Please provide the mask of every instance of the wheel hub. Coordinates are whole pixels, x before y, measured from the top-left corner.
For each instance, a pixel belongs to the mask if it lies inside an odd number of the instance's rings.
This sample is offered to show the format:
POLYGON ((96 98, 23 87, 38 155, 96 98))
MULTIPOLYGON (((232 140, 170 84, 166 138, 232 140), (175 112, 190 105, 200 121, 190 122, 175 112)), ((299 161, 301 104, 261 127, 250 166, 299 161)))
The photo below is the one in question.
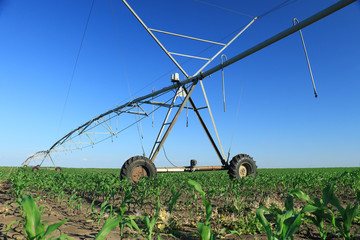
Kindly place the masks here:
POLYGON ((147 172, 145 170, 142 166, 137 166, 139 167, 136 167, 132 170, 131 174, 131 178, 133 182, 137 183, 140 179, 147 176, 147 172))
POLYGON ((242 166, 239 167, 239 175, 242 179, 242 177, 246 177, 247 175, 247 168, 246 167, 242 165, 242 166))

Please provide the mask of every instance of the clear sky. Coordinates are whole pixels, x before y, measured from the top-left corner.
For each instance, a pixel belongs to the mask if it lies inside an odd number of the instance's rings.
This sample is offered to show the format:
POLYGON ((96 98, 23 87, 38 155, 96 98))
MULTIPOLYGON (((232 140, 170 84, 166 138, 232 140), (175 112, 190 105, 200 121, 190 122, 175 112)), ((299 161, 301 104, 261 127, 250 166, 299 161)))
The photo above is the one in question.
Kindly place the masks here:
MULTIPOLYGON (((0 129, 0 166, 19 166, 30 155, 40 150, 46 150, 55 142, 73 129, 104 112, 130 100, 128 85, 132 96, 138 97, 150 93, 153 87, 157 89, 170 85, 170 74, 179 71, 136 20, 120 0, 105 1, 95 0, 73 79, 72 75, 92 0, 33 1, 21 0, 1 0, 0 5, 0 105, 1 112, 0 129), (115 27, 112 9, 116 20, 115 27)), ((304 29, 303 32, 319 96, 315 100, 299 33, 294 34, 230 66, 225 69, 226 104, 227 112, 223 113, 221 74, 216 72, 204 82, 225 152, 231 147, 231 156, 244 152, 254 157, 259 168, 336 167, 349 166, 360 167, 360 2, 357 2, 304 29)), ((231 33, 248 23, 255 16, 259 16, 284 1, 194 0, 169 1, 159 0, 129 0, 130 4, 149 27, 216 41, 226 42, 232 37, 231 33)), ((235 42, 224 52, 229 58, 291 26, 293 18, 304 19, 336 2, 332 0, 298 0, 259 19, 235 42)), ((142 154, 137 128, 135 126, 120 134, 114 141, 103 142, 89 149, 54 156, 55 164, 65 167, 105 167, 120 168, 125 160, 132 156, 142 154)), ((186 128, 186 114, 183 112, 166 142, 165 147, 169 159, 178 166, 188 165, 191 159, 197 159, 199 165, 221 165, 206 136, 193 113, 189 112, 189 126, 186 128)), ((164 35, 156 34, 170 51, 205 57, 211 56, 219 48, 215 47, 202 51, 211 45, 164 35)), ((155 122, 152 128, 151 117, 142 122, 144 148, 148 156, 165 114, 155 113, 155 122)), ((192 60, 182 65, 191 76, 204 61, 192 60)), ((206 106, 199 85, 192 96, 198 106, 206 106)), ((156 166, 171 166, 161 151, 155 162, 156 166)), ((207 110, 201 110, 208 127, 212 129, 207 110)), ((211 67, 220 63, 220 59, 215 59, 211 67)), ((182 57, 176 57, 179 62, 187 61, 182 57)))

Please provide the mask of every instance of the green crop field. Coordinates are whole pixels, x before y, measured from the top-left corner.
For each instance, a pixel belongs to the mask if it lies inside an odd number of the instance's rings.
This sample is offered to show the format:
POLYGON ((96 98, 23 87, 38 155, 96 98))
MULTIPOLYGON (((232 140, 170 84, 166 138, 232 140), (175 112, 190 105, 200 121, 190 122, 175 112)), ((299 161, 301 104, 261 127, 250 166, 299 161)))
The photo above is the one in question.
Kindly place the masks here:
POLYGON ((1 187, 0 192, 0 239, 49 239, 49 235, 57 239, 216 239, 359 239, 360 216, 358 203, 360 196, 360 168, 276 169, 260 169, 256 178, 244 178, 240 180, 230 180, 226 171, 183 173, 159 173, 157 179, 141 179, 136 185, 120 179, 120 169, 75 169, 65 168, 60 172, 42 169, 38 172, 32 172, 30 168, 0 168, 1 187))

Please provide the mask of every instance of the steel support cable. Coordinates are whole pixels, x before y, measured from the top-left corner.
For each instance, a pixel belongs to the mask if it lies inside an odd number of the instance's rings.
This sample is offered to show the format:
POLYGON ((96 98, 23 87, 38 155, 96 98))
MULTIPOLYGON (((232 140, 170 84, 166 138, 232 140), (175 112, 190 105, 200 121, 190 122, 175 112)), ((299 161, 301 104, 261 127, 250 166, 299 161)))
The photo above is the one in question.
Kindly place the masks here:
POLYGON ((63 118, 68 100, 69 95, 72 84, 79 59, 80 54, 82 49, 83 44, 86 34, 90 18, 91 18, 93 8, 95 0, 92 0, 92 2, 88 16, 86 22, 84 30, 82 36, 79 48, 77 54, 71 77, 66 96, 61 115, 58 130, 58 132, 62 124, 63 118))
MULTIPOLYGON (((150 86, 154 83, 158 81, 163 77, 173 72, 174 70, 179 69, 180 69, 183 73, 184 70, 180 67, 180 68, 177 66, 180 65, 180 66, 187 63, 188 62, 192 60, 190 59, 184 61, 179 64, 174 64, 178 67, 175 67, 166 73, 157 78, 153 81, 151 82, 147 85, 137 91, 136 94, 140 92, 146 88, 150 86)), ((231 33, 220 39, 219 42, 225 39, 236 32, 242 28, 243 28, 248 24, 246 24, 231 33)), ((136 17, 137 19, 138 17, 136 14, 126 2, 127 1, 123 1, 125 4, 136 17)), ((199 55, 212 47, 214 47, 214 45, 212 45, 208 47, 201 51, 197 54, 195 55, 199 55)), ((152 32, 148 30, 149 34, 155 39, 157 38, 154 36, 153 36, 152 32)), ((146 26, 141 20, 140 19, 140 23, 144 26, 146 26)), ((170 55, 169 57, 174 61, 174 60, 170 55)), ((160 43, 161 48, 163 48, 164 50, 164 48, 160 43)), ((146 27, 145 27, 145 29, 149 29, 146 27)), ((159 41, 154 40, 157 42, 159 41)), ((125 101, 127 100, 122 100, 125 101)))
POLYGON ((186 104, 186 126, 187 128, 189 124, 187 123, 189 123, 188 118, 189 114, 188 116, 189 110, 188 112, 189 108, 189 105, 188 107, 189 103, 188 101, 186 104))
MULTIPOLYGON (((143 87, 135 92, 135 94, 137 94, 157 82, 162 78, 172 73, 177 69, 179 68, 175 67, 170 70, 156 78, 148 84, 143 87)), ((241 29, 245 27, 248 24, 244 24, 235 30, 218 40, 220 42, 237 32, 241 29)), ((197 53, 196 55, 200 55, 211 48, 216 47, 213 45, 210 46, 205 48, 197 53)), ((183 65, 191 61, 193 59, 187 59, 180 63, 180 65, 183 65)), ((125 102, 127 99, 127 98, 123 100, 120 102, 125 102)))
MULTIPOLYGON (((146 156, 145 149, 144 151, 143 141, 142 130, 140 130, 141 126, 141 121, 140 116, 138 113, 139 121, 137 123, 137 128, 140 144, 143 152, 143 156, 146 156), (140 123, 140 128, 139 126, 140 123)), ((135 118, 136 120, 136 116, 134 116, 135 118)))
MULTIPOLYGON (((243 95, 243 92, 245 85, 247 77, 248 63, 248 59, 245 59, 243 76, 243 80, 240 87, 240 92, 236 110, 235 117, 233 124, 233 126, 231 132, 232 132, 230 142, 227 158, 227 161, 229 161, 231 152, 232 145, 235 137, 235 134, 237 127, 239 119, 240 107, 241 100, 243 95)), ((253 41, 253 34, 250 34, 250 43, 254 42, 253 41)), ((223 64, 223 60, 221 63, 223 64)), ((226 60, 227 62, 227 57, 226 60)), ((222 69, 223 71, 223 68, 222 69)))
POLYGON ((119 50, 121 58, 122 67, 123 67, 125 77, 128 89, 129 95, 130 95, 130 99, 132 99, 132 95, 131 93, 130 86, 128 78, 127 70, 125 65, 124 56, 122 50, 121 44, 120 37, 118 30, 117 23, 116 19, 115 14, 112 3, 112 0, 108 0, 110 1, 110 6, 111 8, 114 25, 114 27, 117 39, 119 50))
POLYGON ((39 155, 44 155, 48 152, 46 151, 39 151, 29 156, 22 164, 22 166, 25 166, 34 161, 38 158, 39 158, 39 155))
POLYGON ((165 157, 170 164, 174 167, 179 167, 177 166, 170 161, 165 150, 164 145, 162 147, 164 154, 165 157))
MULTIPOLYGON (((120 131, 117 131, 116 135, 117 135, 122 132, 133 126, 139 122, 140 121, 144 119, 149 116, 145 116, 140 119, 119 130, 120 131)), ((94 144, 82 147, 81 149, 84 149, 89 147, 100 143, 112 137, 113 136, 109 136, 96 142, 94 144)), ((153 112, 154 112, 161 108, 161 106, 157 106, 159 107, 155 108, 153 112)), ((169 102, 172 98, 170 98, 170 99, 165 102, 169 102)))
MULTIPOLYGON (((148 116, 144 116, 144 117, 121 129, 114 134, 117 135, 122 132, 136 124, 141 120, 147 117, 148 116)), ((87 146, 83 146, 79 149, 84 149, 89 147, 100 143, 114 136, 112 135, 111 135, 107 137, 93 143, 94 144, 88 144, 87 146)), ((75 149, 71 149, 59 150, 60 151, 70 151, 78 149, 76 147, 75 149)), ((70 141, 79 136, 75 136, 69 139, 67 140, 70 141)), ((156 108, 155 109, 154 111, 158 110, 161 106, 160 106, 156 108)), ((64 144, 68 142, 67 141, 59 145, 60 146, 64 144)), ((56 146, 53 146, 55 147, 51 150, 47 150, 49 151, 53 151, 56 146)))
MULTIPOLYGON (((301 29, 306 27, 319 20, 347 6, 356 1, 357 0, 342 0, 307 18, 295 26, 288 28, 277 34, 252 47, 238 54, 230 59, 226 61, 222 64, 216 66, 198 75, 182 81, 178 83, 179 87, 185 85, 189 83, 197 83, 201 79, 203 79, 211 74, 216 72, 222 68, 230 65, 260 50, 288 36, 301 29)), ((152 94, 148 94, 133 100, 115 109, 111 110, 112 111, 123 108, 128 105, 140 102, 152 96, 158 95, 168 91, 174 89, 174 86, 168 86, 156 91, 152 94)), ((52 146, 54 146, 63 139, 63 138, 57 142, 52 146)), ((82 124, 78 129, 83 126, 82 124)), ((51 149, 47 150, 50 151, 51 149)))
MULTIPOLYGON (((213 115, 209 103, 204 86, 202 82, 202 79, 200 79, 200 83, 203 94, 205 99, 209 114, 211 118, 215 133, 221 150, 222 156, 219 156, 221 160, 221 162, 225 161, 226 157, 222 145, 217 129, 213 115)), ((198 75, 199 73, 201 77, 201 71, 209 64, 221 53, 234 41, 249 27, 257 20, 257 17, 255 17, 234 37, 219 51, 206 63, 193 75, 198 75)), ((226 165, 226 162, 222 163, 226 165)))
POLYGON ((298 0, 286 0, 283 2, 271 9, 258 16, 258 18, 262 18, 267 15, 286 6, 290 5, 298 0))
MULTIPOLYGON (((107 140, 112 137, 111 135, 98 141, 91 145, 88 145, 81 148, 82 149, 89 148, 87 147, 92 147, 92 146, 100 143, 107 140)), ((138 121, 136 121, 122 129, 117 132, 116 135, 117 135, 122 132, 126 130, 134 125, 138 123, 139 119, 138 121)), ((161 107, 159 107, 155 109, 155 111, 159 108, 161 107)), ((74 150, 76 149, 70 149, 70 151, 74 150)), ((140 120, 144 119, 146 116, 141 119, 140 120)), ((68 149, 67 151, 69 151, 68 149)))
MULTIPOLYGON (((152 127, 154 127, 154 114, 152 114, 152 127)), ((154 97, 152 95, 152 103, 154 101, 154 97)), ((152 112, 154 109, 154 105, 152 105, 152 112)), ((152 91, 153 93, 155 90, 155 88, 153 88, 152 91)))
POLYGON ((240 92, 238 101, 236 113, 232 129, 232 133, 230 143, 228 152, 227 161, 229 161, 231 150, 231 149, 235 135, 237 125, 239 118, 240 109, 240 105, 242 97, 245 84, 247 78, 246 77, 247 71, 248 59, 246 59, 245 62, 245 67, 243 75, 243 80, 240 88, 240 92))
POLYGON ((202 80, 198 81, 200 82, 201 88, 207 105, 209 114, 212 122, 217 139, 221 150, 221 153, 223 154, 223 158, 225 161, 226 157, 226 156, 223 149, 220 138, 218 133, 217 128, 215 124, 215 120, 214 120, 213 116, 209 103, 204 86, 202 82, 202 80))
MULTIPOLYGON (((125 64, 123 53, 121 50, 122 49, 121 47, 120 36, 118 30, 117 23, 113 7, 112 2, 112 0, 109 0, 113 18, 114 24, 114 26, 118 42, 121 58, 122 66, 123 64, 123 69, 125 74, 125 78, 126 80, 129 93, 131 101, 133 99, 132 96, 130 88, 130 83, 129 85, 128 77, 125 64)), ((139 137, 140 144, 143 152, 144 157, 145 156, 145 152, 142 141, 143 137, 142 133, 141 126, 139 128, 139 124, 141 124, 141 122, 139 122, 138 126, 137 124, 137 129, 139 137)), ((135 118, 136 120, 136 116, 134 116, 135 118)), ((140 116, 139 117, 140 119, 140 116)))
MULTIPOLYGON (((95 128, 100 125, 100 123, 96 123, 99 119, 103 117, 112 113, 116 113, 116 114, 115 115, 110 117, 110 119, 111 119, 120 115, 119 113, 118 115, 115 110, 120 108, 118 107, 116 108, 114 109, 109 111, 104 114, 102 114, 94 119, 91 120, 72 131, 56 142, 48 151, 44 151, 44 152, 48 152, 52 151, 55 147, 62 145, 68 141, 73 139, 79 136, 82 132, 74 136, 71 136, 85 126, 89 130, 91 130, 95 128), (95 122, 95 125, 90 127, 90 125, 95 122)), ((126 129, 136 124, 147 116, 144 116, 144 117, 140 119, 135 121, 134 123, 123 129, 122 129, 115 134, 116 135, 126 129)), ((168 92, 164 92, 154 97, 154 99, 158 98, 167 93, 168 92)), ((156 108, 148 115, 150 115, 151 114, 160 108, 162 107, 160 106, 156 108)), ((171 98, 164 102, 166 103, 168 102, 173 98, 171 98)), ((104 139, 105 140, 113 136, 111 134, 110 136, 104 139)), ((92 144, 92 146, 98 143, 99 143, 99 141, 92 144)), ((131 109, 136 107, 134 105, 131 109)))
MULTIPOLYGON (((135 92, 135 94, 138 94, 139 93, 150 86, 154 83, 159 81, 162 78, 168 75, 178 68, 176 67, 173 68, 167 72, 161 75, 154 80, 149 83, 142 88, 135 92)), ((262 17, 261 18, 269 14, 274 11, 286 6, 298 0, 292 0, 294 1, 285 5, 283 3, 268 11, 267 11, 260 15, 262 17)), ((216 41, 220 42, 224 40, 246 26, 248 24, 245 24, 218 40, 216 41)), ((196 55, 200 55, 211 48, 215 47, 215 45, 212 45, 198 52, 196 55)), ((183 65, 191 61, 193 59, 187 59, 180 63, 180 65, 183 65)), ((285 3, 290 1, 291 0, 286 0, 285 3)), ((120 102, 125 102, 126 100, 125 98, 124 100, 120 102)), ((255 16, 247 15, 250 17, 254 17, 255 16)))
MULTIPOLYGON (((195 83, 201 79, 203 79, 211 74, 216 72, 222 68, 230 65, 270 45, 290 35, 299 30, 339 10, 354 2, 356 0, 342 0, 309 17, 298 24, 289 28, 288 28, 277 34, 250 48, 238 54, 230 59, 226 61, 222 64, 216 66, 196 76, 189 78, 178 83, 176 87, 185 85, 192 82, 195 83)), ((145 95, 136 99, 117 108, 118 109, 127 105, 137 103, 142 101, 152 96, 162 93, 166 92, 175 88, 175 86, 168 86, 149 94, 145 95)))
MULTIPOLYGON (((221 71, 222 77, 222 84, 223 100, 224 112, 226 111, 225 96, 225 85, 224 74, 224 70, 222 67, 221 71)), ((221 64, 223 64, 223 60, 224 58, 226 62, 227 58, 225 54, 222 54, 221 57, 221 64)))
MULTIPOLYGON (((189 83, 195 83, 204 78, 220 70, 221 68, 226 67, 250 55, 255 53, 268 46, 298 31, 299 30, 308 26, 343 8, 356 1, 357 0, 342 0, 309 17, 298 24, 294 26, 290 27, 275 35, 240 53, 229 59, 222 64, 217 65, 206 71, 198 75, 179 82, 177 86, 168 86, 154 92, 155 93, 148 94, 133 100, 115 109, 120 109, 128 105, 140 102, 151 97, 151 96, 158 95, 165 92, 172 90, 176 87, 185 85, 189 83)), ((62 139, 58 140, 61 141, 62 139)))
MULTIPOLYGON (((186 73, 183 69, 172 57, 163 46, 156 38, 153 34, 142 21, 126 2, 126 1, 123 0, 124 3, 140 22, 143 26, 149 33, 160 46, 168 55, 170 58, 181 71, 186 75, 186 73)), ((202 81, 200 78, 200 83, 205 100, 208 107, 208 109, 213 125, 216 135, 218 141, 223 155, 224 160, 226 158, 217 129, 215 123, 211 110, 206 94, 205 89, 203 85, 202 81)), ((261 17, 262 17, 270 13, 287 5, 288 5, 287 2, 291 1, 289 0, 288 0, 261 15, 261 17)), ((208 63, 203 66, 195 75, 199 74, 201 70, 209 64, 221 51, 220 52, 213 57, 213 58, 208 61, 208 63)), ((255 17, 237 36, 239 35, 256 20, 259 18, 255 17)), ((223 49, 231 43, 236 37, 235 36, 223 49)))
MULTIPOLYGON (((135 92, 136 95, 145 89, 152 85, 156 82, 157 82, 162 78, 166 76, 167 76, 172 73, 177 69, 179 68, 175 67, 170 70, 156 78, 148 84, 143 87, 135 92)), ((246 26, 247 25, 242 25, 241 27, 227 35, 219 40, 220 41, 221 41, 227 38, 242 28, 246 26)), ((216 46, 212 45, 198 52, 196 55, 200 55, 204 52, 210 49, 211 48, 216 46)), ((180 63, 182 65, 183 65, 191 61, 193 59, 187 59, 180 63)), ((128 99, 125 99, 120 102, 124 102, 128 99)))
MULTIPOLYGON (((255 53, 268 46, 273 44, 290 35, 320 20, 341 9, 355 2, 357 0, 340 0, 334 4, 305 19, 298 24, 294 26, 288 28, 279 33, 276 34, 269 38, 246 50, 236 55, 223 63, 213 67, 203 73, 180 82, 179 84, 182 85, 202 79, 218 71, 223 67, 226 67, 246 57, 255 53)), ((164 90, 169 88, 163 88, 164 90)))
POLYGON ((197 2, 204 4, 220 9, 231 12, 237 14, 248 17, 254 18, 255 16, 250 15, 242 12, 236 11, 232 9, 230 9, 220 6, 213 4, 203 1, 199 0, 194 0, 197 2))
MULTIPOLYGON (((267 15, 275 11, 291 4, 297 1, 298 0, 287 0, 282 3, 271 9, 259 15, 257 18, 258 19, 262 18, 267 15)), ((216 41, 220 42, 237 32, 241 29, 245 27, 248 24, 245 24, 230 33, 224 37, 216 41)), ((204 50, 198 53, 197 55, 199 55, 206 50, 207 50, 210 48, 214 47, 214 45, 211 45, 204 50)), ((255 16, 250 15, 246 15, 246 16, 254 18, 255 16)), ((217 5, 209 4, 207 5, 211 5, 215 6, 217 5)), ((202 1, 196 0, 194 1, 198 1, 200 2, 202 1)), ((223 10, 227 10, 229 9, 225 9, 223 10)), ((188 61, 190 61, 189 59, 188 61)))
MULTIPOLYGON (((304 51, 306 58, 307 63, 309 70, 312 82, 315 98, 317 98, 317 92, 313 76, 311 67, 307 51, 304 40, 302 33, 302 32, 303 31, 299 30, 300 35, 304 51)), ((293 20, 293 25, 295 25, 300 22, 295 18, 293 20)))
MULTIPOLYGON (((125 106, 116 108, 106 112, 107 113, 102 114, 95 118, 82 125, 68 134, 63 137, 64 138, 69 135, 71 135, 75 132, 81 129, 82 129, 80 133, 78 135, 82 134, 82 133, 85 129, 90 130, 100 125, 99 123, 89 128, 88 127, 94 122, 95 122, 109 114, 114 113, 117 115, 115 116, 110 117, 113 118, 120 115, 121 113, 117 114, 119 113, 116 112, 126 107, 126 104, 125 106)), ((166 94, 168 92, 164 92, 154 97, 153 99, 155 99, 162 96, 166 94)), ((135 106, 130 107, 129 110, 133 109, 137 106, 133 105, 135 106)), ((131 104, 127 104, 128 107, 131 104)), ((167 102, 169 101, 168 99, 167 102)))
POLYGON ((137 126, 140 142, 143 153, 144 158, 146 155, 142 140, 143 138, 143 134, 141 122, 141 116, 140 118, 139 108, 140 108, 138 104, 137 107, 138 105, 137 109, 138 117, 139 120, 137 126))
MULTIPOLYGON (((102 114, 94 119, 91 120, 86 123, 78 128, 69 133, 68 135, 70 135, 75 132, 83 128, 78 134, 79 135, 81 135, 84 131, 85 129, 90 130, 91 130, 96 127, 102 124, 97 121, 107 115, 111 115, 110 114, 114 113, 117 114, 111 117, 109 116, 109 119, 111 119, 120 115, 122 113, 117 113, 117 111, 111 110, 103 114, 102 114), (96 122, 95 125, 89 128, 88 127, 94 122, 96 122)), ((133 109, 138 106, 132 106, 126 111, 133 109)), ((163 94, 156 96, 156 98, 162 96, 163 94)), ((125 113, 127 112, 122 112, 125 113)), ((140 105, 139 103, 138 105, 140 105)))

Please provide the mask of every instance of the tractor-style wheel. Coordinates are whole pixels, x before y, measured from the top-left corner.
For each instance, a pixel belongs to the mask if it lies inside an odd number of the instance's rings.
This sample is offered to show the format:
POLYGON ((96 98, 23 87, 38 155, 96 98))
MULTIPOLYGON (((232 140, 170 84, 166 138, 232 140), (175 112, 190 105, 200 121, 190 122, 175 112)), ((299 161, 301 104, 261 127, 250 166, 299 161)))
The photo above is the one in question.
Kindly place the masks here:
POLYGON ((32 172, 38 172, 39 171, 39 167, 37 166, 36 166, 32 168, 32 172))
POLYGON ((62 168, 61 167, 57 167, 56 166, 55 171, 60 172, 62 171, 62 168))
POLYGON ((233 179, 240 179, 244 177, 256 177, 257 173, 257 167, 255 162, 252 157, 246 154, 239 154, 235 156, 234 156, 230 162, 228 173, 230 178, 233 179))
POLYGON ((142 156, 134 156, 127 160, 123 165, 120 173, 121 179, 129 178, 131 181, 137 183, 141 178, 145 177, 152 178, 156 178, 157 174, 157 171, 155 166, 154 163, 147 158, 142 156))

